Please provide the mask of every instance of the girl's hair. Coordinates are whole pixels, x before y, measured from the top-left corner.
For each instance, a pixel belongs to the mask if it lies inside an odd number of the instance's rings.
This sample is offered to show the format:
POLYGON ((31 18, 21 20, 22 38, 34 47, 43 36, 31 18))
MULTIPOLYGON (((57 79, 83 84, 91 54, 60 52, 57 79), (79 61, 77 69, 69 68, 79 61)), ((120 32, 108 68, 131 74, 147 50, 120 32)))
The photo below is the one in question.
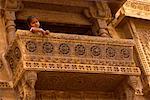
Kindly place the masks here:
POLYGON ((30 24, 33 18, 37 18, 38 20, 38 17, 34 16, 28 16, 27 21, 28 26, 30 26, 30 24))

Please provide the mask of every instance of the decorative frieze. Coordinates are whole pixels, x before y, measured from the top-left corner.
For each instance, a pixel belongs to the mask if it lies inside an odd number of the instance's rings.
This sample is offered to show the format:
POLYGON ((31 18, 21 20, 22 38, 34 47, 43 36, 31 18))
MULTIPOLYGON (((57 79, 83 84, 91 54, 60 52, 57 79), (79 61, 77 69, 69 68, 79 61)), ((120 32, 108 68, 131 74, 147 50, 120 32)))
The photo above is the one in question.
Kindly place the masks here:
POLYGON ((84 72, 84 73, 88 72, 91 73, 89 72, 94 73, 103 73, 116 74, 120 74, 135 75, 140 75, 140 69, 138 67, 134 67, 118 66, 112 66, 98 65, 94 65, 78 64, 72 64, 56 63, 49 63, 35 62, 31 62, 27 61, 29 62, 24 62, 24 67, 23 65, 24 69, 28 70, 32 70, 33 69, 39 71, 45 71, 43 70, 50 71, 62 71, 77 72, 84 72))
POLYGON ((106 46, 105 44, 91 43, 86 42, 86 43, 83 44, 81 41, 81 43, 77 42, 71 43, 71 40, 70 42, 64 41, 65 42, 61 41, 59 42, 55 40, 51 40, 47 42, 41 42, 37 40, 38 41, 27 40, 25 44, 25 48, 26 48, 24 51, 27 55, 32 54, 30 55, 35 55, 35 54, 40 56, 42 55, 46 56, 47 54, 53 56, 61 56, 76 57, 80 57, 80 56, 88 58, 95 57, 98 59, 111 59, 113 58, 115 60, 124 60, 128 61, 132 60, 132 47, 130 46, 122 46, 122 47, 115 45, 106 46))

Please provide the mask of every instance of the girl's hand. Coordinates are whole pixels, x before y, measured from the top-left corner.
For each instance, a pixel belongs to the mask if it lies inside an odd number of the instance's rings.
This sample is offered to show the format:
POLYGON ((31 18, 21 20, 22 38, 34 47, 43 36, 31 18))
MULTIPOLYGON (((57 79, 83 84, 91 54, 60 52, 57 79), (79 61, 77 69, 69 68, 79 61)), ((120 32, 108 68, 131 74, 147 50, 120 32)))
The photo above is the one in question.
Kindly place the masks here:
POLYGON ((40 31, 44 37, 45 33, 46 35, 46 31, 42 29, 40 29, 40 31))
POLYGON ((51 32, 48 30, 46 30, 45 33, 47 35, 51 32))

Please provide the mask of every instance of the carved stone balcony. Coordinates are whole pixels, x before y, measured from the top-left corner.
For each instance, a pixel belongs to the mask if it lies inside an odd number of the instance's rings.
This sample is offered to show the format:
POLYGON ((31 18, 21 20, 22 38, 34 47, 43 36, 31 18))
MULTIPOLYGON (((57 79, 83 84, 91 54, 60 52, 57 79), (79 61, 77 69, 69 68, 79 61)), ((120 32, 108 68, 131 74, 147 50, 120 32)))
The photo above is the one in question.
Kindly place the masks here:
POLYGON ((77 35, 58 33, 51 33, 46 36, 42 36, 23 30, 18 30, 16 33, 16 39, 13 43, 9 48, 5 56, 13 73, 13 82, 15 87, 22 78, 25 72, 30 71, 36 71, 38 79, 36 83, 36 89, 64 89, 62 90, 69 89, 96 90, 109 91, 115 88, 121 80, 127 76, 131 75, 136 76, 140 75, 140 68, 136 67, 135 63, 133 59, 133 48, 134 44, 132 40, 122 39, 103 38, 99 37, 91 36, 77 35), (97 87, 89 84, 94 84, 90 82, 101 83, 97 87), (104 82, 106 84, 101 84, 104 82), (73 86, 74 83, 74 88, 73 86))

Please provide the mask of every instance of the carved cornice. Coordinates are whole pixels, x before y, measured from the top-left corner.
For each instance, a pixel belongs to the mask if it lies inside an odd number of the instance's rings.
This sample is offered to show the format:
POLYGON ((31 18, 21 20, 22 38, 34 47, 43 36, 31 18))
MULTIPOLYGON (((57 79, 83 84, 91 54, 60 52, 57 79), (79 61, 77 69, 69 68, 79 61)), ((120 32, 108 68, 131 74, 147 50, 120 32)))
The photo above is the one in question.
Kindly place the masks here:
POLYGON ((127 16, 136 17, 137 18, 148 19, 149 21, 150 17, 150 2, 149 1, 145 1, 144 3, 144 1, 134 0, 127 0, 126 2, 121 9, 122 9, 125 11, 121 13, 123 13, 127 16))

